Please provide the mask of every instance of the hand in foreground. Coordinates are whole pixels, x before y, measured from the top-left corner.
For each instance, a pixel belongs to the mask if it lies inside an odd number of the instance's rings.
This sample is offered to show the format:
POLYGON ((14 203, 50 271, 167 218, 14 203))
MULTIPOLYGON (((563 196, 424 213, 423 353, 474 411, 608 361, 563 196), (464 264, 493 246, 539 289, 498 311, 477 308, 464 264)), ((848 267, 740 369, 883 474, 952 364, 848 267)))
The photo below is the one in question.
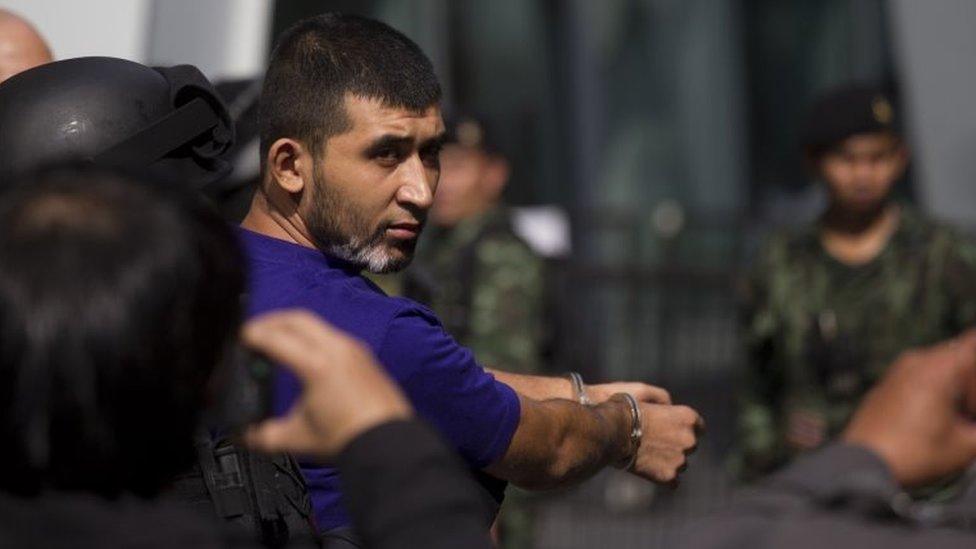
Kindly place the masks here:
POLYGON ((643 435, 637 454, 637 458, 630 470, 634 474, 661 484, 677 485, 679 475, 687 468, 687 457, 697 449, 697 442, 704 429, 704 421, 696 411, 688 406, 640 403, 643 435))
POLYGON ((298 310, 272 313, 247 322, 242 331, 242 338, 245 345, 290 369, 303 383, 303 392, 286 416, 265 421, 249 429, 245 436, 247 444, 257 450, 268 452, 288 452, 327 461, 338 454, 352 439, 373 427, 392 420, 410 417, 412 413, 409 403, 400 391, 379 367, 375 359, 365 346, 328 325, 313 314, 298 310))
POLYGON ((870 449, 884 460, 897 481, 907 487, 924 485, 961 471, 976 458, 976 424, 973 419, 976 408, 976 331, 970 331, 958 338, 924 349, 906 352, 895 361, 884 378, 866 396, 842 436, 845 442, 870 449))

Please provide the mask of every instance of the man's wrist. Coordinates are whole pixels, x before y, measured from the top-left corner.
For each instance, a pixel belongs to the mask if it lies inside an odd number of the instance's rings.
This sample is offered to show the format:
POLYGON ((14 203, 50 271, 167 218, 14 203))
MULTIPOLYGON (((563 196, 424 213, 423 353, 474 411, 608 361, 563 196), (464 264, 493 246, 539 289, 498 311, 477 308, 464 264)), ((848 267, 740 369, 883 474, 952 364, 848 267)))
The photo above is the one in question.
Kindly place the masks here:
POLYGON ((591 408, 598 413, 607 427, 608 437, 608 459, 607 464, 612 465, 624 462, 633 456, 631 439, 632 423, 632 415, 629 403, 622 397, 615 396, 591 408))

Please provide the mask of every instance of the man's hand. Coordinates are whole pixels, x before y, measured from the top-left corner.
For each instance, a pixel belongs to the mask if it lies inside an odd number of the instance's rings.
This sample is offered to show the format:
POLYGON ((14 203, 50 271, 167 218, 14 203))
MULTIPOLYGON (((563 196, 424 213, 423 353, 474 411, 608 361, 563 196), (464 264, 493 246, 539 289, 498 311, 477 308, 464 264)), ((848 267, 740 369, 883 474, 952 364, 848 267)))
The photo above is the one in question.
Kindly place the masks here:
POLYGON ((897 481, 907 487, 924 485, 961 471, 976 458, 976 424, 973 419, 976 408, 976 331, 970 331, 958 338, 924 349, 904 353, 890 368, 883 380, 868 393, 842 436, 843 441, 870 449, 884 460, 897 481))
POLYGON ((614 394, 628 393, 638 401, 641 408, 643 437, 637 452, 637 458, 630 470, 637 475, 658 483, 676 485, 679 476, 687 466, 687 457, 697 449, 697 441, 704 429, 704 421, 694 409, 681 405, 671 405, 671 397, 666 389, 639 382, 615 382, 586 386, 587 393, 594 404, 599 404, 610 400, 614 394))
POLYGON ((305 389, 286 416, 268 420, 250 429, 246 434, 246 442, 255 449, 267 452, 285 452, 309 456, 326 461, 338 454, 355 437, 382 423, 412 416, 411 408, 405 397, 380 368, 369 350, 357 341, 341 333, 310 313, 296 310, 268 314, 246 323, 241 334, 244 344, 290 369, 303 383, 305 389))
POLYGON ((660 404, 640 403, 642 420, 643 437, 637 452, 637 458, 630 471, 639 476, 658 483, 676 485, 679 475, 687 466, 687 458, 697 447, 697 441, 704 428, 704 421, 698 413, 689 406, 660 404))
POLYGON ((638 402, 642 402, 660 404, 671 404, 671 398, 669 392, 663 388, 639 382, 614 382, 610 383, 591 385, 586 385, 585 388, 587 394, 593 404, 598 404, 608 401, 614 394, 623 393, 627 393, 633 395, 638 402))

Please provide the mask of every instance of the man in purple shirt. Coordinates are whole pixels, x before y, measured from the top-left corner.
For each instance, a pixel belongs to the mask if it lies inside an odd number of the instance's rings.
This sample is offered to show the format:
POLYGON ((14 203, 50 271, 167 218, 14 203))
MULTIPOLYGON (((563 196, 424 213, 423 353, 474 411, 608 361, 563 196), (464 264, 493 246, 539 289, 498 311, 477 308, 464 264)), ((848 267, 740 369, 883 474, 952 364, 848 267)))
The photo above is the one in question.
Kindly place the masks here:
MULTIPOLYGON (((560 487, 586 478, 607 465, 619 465, 642 477, 661 483, 674 483, 695 446, 702 419, 689 407, 672 405, 666 390, 636 382, 585 386, 566 379, 516 375, 482 368, 470 351, 456 343, 427 308, 409 300, 389 297, 359 274, 362 270, 392 272, 408 265, 439 178, 438 154, 444 131, 439 105, 441 89, 429 61, 414 43, 383 23, 352 16, 329 14, 302 21, 287 31, 274 51, 264 83, 261 107, 262 182, 240 231, 250 262, 250 314, 297 306, 309 309, 367 344, 410 399, 420 416, 433 425, 471 468, 527 488, 560 487)), ((304 468, 319 527, 326 531, 349 526, 350 520, 340 502, 340 482, 333 469, 309 465, 304 468)), ((276 411, 283 414, 300 394, 297 381, 282 372, 276 387, 276 411)))

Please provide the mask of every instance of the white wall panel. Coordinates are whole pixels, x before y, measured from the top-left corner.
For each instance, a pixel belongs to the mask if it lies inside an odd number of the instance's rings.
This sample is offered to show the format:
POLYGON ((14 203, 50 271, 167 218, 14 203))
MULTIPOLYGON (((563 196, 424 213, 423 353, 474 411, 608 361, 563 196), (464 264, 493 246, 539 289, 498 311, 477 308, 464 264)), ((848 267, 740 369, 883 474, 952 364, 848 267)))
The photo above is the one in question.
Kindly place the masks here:
POLYGON ((0 0, 0 7, 16 12, 32 22, 45 37, 57 59, 96 55, 119 57, 143 62, 147 53, 149 20, 152 0, 0 0))
POLYGON ((262 73, 266 64, 273 4, 270 0, 155 0, 153 11, 148 56, 149 63, 164 65, 182 63, 197 65, 211 79, 254 77, 262 73))
POLYGON ((908 120, 914 145, 920 197, 930 210, 942 217, 976 229, 976 91, 976 0, 892 0, 890 4, 891 22, 902 86, 907 102, 908 120))

